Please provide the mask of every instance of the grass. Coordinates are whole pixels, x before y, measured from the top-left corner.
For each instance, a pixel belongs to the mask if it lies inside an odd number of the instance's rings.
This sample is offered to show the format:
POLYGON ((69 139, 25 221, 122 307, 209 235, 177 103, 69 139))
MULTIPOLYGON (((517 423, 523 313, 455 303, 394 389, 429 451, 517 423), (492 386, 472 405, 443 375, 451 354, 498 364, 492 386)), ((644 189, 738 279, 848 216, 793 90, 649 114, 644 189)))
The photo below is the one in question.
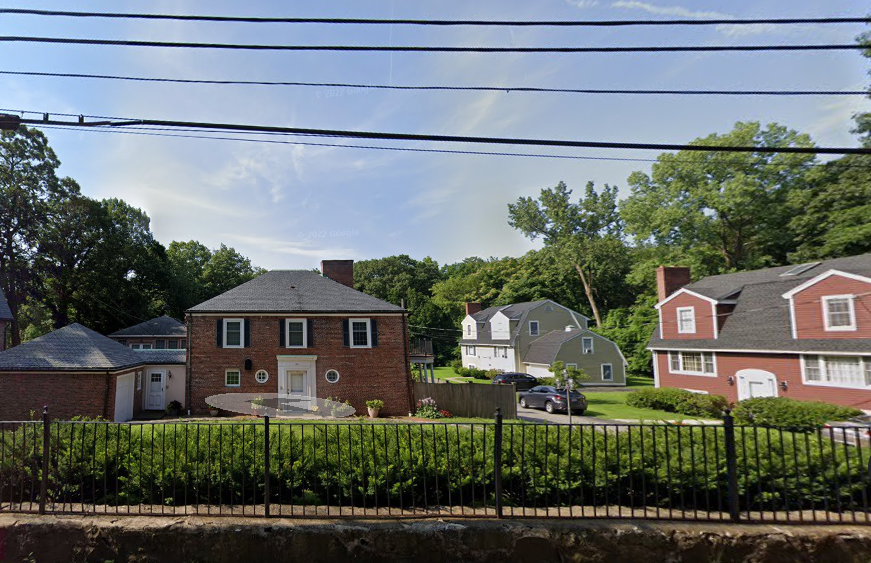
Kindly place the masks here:
POLYGON ((656 410, 636 408, 626 405, 626 400, 631 393, 619 392, 592 392, 585 393, 588 403, 587 415, 607 419, 650 420, 683 420, 689 417, 679 414, 656 410))
POLYGON ((490 384, 490 380, 479 380, 469 377, 461 377, 456 374, 451 367, 436 367, 434 370, 435 379, 440 380, 446 380, 450 378, 454 381, 459 382, 466 382, 480 384, 490 384))

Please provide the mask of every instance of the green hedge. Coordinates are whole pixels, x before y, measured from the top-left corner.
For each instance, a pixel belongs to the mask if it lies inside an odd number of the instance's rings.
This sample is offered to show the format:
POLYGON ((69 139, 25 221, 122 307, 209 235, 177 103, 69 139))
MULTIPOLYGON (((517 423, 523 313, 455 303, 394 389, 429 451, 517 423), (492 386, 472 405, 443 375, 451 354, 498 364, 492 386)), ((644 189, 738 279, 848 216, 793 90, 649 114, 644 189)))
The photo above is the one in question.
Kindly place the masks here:
POLYGON ((627 397, 626 404, 633 407, 650 409, 681 414, 688 416, 694 416, 720 419, 723 415, 723 411, 728 408, 729 404, 726 398, 720 395, 708 395, 690 392, 682 389, 670 388, 649 388, 633 392, 627 397))
POLYGON ((799 401, 784 397, 767 397, 750 399, 740 402, 733 411, 736 423, 803 432, 811 431, 821 427, 827 422, 845 420, 862 414, 861 410, 820 402, 799 401))

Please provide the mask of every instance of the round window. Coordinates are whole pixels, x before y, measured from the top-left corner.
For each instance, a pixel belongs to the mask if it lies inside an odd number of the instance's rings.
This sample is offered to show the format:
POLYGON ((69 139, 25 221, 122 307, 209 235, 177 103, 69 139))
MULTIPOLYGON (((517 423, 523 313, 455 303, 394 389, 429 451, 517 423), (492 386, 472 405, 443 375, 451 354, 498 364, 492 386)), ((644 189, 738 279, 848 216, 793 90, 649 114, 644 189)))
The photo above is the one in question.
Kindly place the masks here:
POLYGON ((260 369, 262 370, 258 370, 255 374, 255 379, 258 383, 262 384, 268 381, 269 377, 268 371, 260 369))
POLYGON ((327 382, 331 383, 335 383, 339 381, 340 376, 338 370, 330 369, 325 374, 325 378, 327 382))

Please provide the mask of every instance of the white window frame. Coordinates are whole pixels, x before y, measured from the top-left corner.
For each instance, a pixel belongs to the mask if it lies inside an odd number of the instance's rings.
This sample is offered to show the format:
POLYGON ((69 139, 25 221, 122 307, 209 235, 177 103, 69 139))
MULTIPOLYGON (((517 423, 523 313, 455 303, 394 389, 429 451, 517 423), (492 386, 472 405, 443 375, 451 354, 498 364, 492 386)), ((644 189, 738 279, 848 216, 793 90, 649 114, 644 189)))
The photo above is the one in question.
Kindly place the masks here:
POLYGON ((136 350, 152 350, 153 348, 152 344, 148 343, 133 343, 135 344, 130 344, 130 348, 136 350))
POLYGON ((142 373, 143 372, 139 371, 136 374, 136 390, 141 392, 142 388, 142 373))
POLYGON ((224 318, 222 325, 223 332, 222 335, 222 348, 244 348, 245 337, 244 334, 244 318, 224 318), (228 324, 234 322, 238 322, 240 327, 239 332, 239 345, 231 345, 227 343, 227 335, 228 333, 227 328, 228 324))
POLYGON ((668 351, 668 365, 670 373, 681 375, 688 375, 708 377, 718 377, 717 372, 716 354, 712 352, 691 351, 668 351), (697 354, 701 354, 702 371, 691 371, 684 369, 683 353, 697 354), (705 372, 704 367, 706 363, 705 356, 710 356, 713 372, 705 372), (677 358, 680 369, 676 370, 673 367, 673 358, 677 358))
POLYGON ((324 374, 325 380, 328 383, 333 384, 337 383, 340 379, 340 374, 337 369, 333 369, 332 368, 327 370, 324 374), (330 372, 331 373, 335 373, 336 377, 335 381, 331 381, 329 377, 330 372))
POLYGON ((855 295, 850 294, 846 295, 835 295, 823 296, 821 300, 823 317, 825 330, 830 332, 847 331, 857 331, 857 326, 855 308, 855 295), (848 311, 850 319, 850 324, 843 326, 830 326, 829 303, 835 300, 846 300, 848 304, 848 311))
POLYGON ((467 355, 470 356, 476 357, 476 347, 472 345, 467 345, 469 346, 466 346, 467 355))
POLYGON ((467 336, 471 336, 472 332, 472 326, 471 324, 467 324, 466 327, 466 334, 467 336))
POLYGON ((688 307, 676 307, 677 323, 678 334, 696 334, 696 323, 695 306, 690 306, 688 307), (691 312, 691 318, 689 321, 692 326, 684 330, 683 320, 681 317, 682 312, 686 312, 687 311, 691 312))
POLYGON ((582 337, 582 354, 594 354, 594 339, 591 337, 582 337), (589 351, 587 351, 586 343, 589 343, 589 351))
POLYGON ((567 368, 572 368, 576 369, 578 368, 578 364, 574 363, 568 363, 564 366, 567 368))
POLYGON ((348 328, 349 330, 349 344, 351 348, 372 348, 371 319, 367 318, 353 318, 349 320, 348 328), (367 341, 367 345, 354 345, 354 322, 358 323, 365 322, 366 326, 367 341))
POLYGON ((827 363, 826 359, 830 357, 837 357, 858 358, 860 361, 860 369, 867 382, 867 375, 871 369, 871 357, 867 356, 840 356, 830 356, 811 354, 809 355, 801 355, 801 371, 802 383, 809 386, 813 386, 828 387, 842 389, 852 389, 867 390, 871 389, 871 385, 858 386, 852 385, 847 385, 823 380, 828 377, 827 370, 827 363), (807 368, 806 364, 807 360, 811 356, 817 358, 820 372, 821 381, 808 380, 807 375, 807 368))
POLYGON ((225 369, 225 387, 241 387, 241 369, 225 369), (234 384, 228 383, 228 375, 231 373, 236 373, 238 377, 238 383, 234 384))
POLYGON ((609 381, 614 382, 614 374, 613 365, 609 363, 603 363, 600 368, 601 372, 601 377, 602 381, 609 381), (605 377, 605 366, 608 366, 610 369, 610 377, 608 378, 605 377))
POLYGON ((256 371, 254 376, 255 380, 258 384, 265 384, 269 379, 269 374, 267 370, 261 369, 256 371), (257 376, 260 376, 262 373, 265 377, 264 376, 262 380, 257 376))
POLYGON ((535 320, 531 320, 530 322, 529 320, 529 335, 532 336, 539 336, 540 334, 540 325, 539 321, 535 320), (535 327, 535 328, 534 332, 533 330, 533 323, 535 327))
POLYGON ((308 333, 307 335, 308 323, 306 319, 295 318, 285 319, 285 347, 294 349, 307 348, 308 340, 308 333), (302 323, 302 345, 290 345, 290 323, 302 323))

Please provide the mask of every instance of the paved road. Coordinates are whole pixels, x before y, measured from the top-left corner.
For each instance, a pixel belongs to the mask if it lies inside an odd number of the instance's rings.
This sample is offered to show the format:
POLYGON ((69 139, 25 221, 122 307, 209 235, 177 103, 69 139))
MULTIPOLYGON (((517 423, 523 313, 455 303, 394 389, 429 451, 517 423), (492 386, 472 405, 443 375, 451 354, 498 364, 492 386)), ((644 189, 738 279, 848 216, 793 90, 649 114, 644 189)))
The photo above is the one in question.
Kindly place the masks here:
MULTIPOLYGON (((542 423, 548 423, 569 424, 569 418, 567 414, 557 413, 549 414, 543 410, 525 408, 517 405, 517 414, 518 418, 526 421, 542 423)), ((572 415, 572 424, 614 424, 616 421, 587 416, 582 416, 572 415)))

